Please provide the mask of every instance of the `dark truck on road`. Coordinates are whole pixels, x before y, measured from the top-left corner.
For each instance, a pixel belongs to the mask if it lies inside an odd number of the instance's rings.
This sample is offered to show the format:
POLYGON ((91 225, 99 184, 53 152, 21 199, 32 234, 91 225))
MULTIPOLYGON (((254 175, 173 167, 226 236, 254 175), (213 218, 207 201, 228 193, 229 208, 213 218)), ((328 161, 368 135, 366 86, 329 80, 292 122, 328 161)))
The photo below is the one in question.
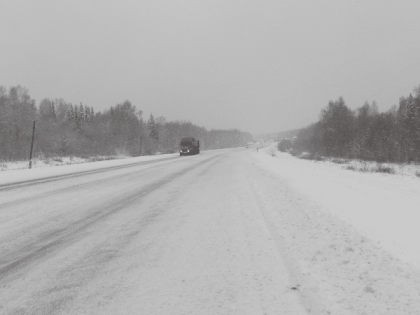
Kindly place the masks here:
POLYGON ((192 137, 185 137, 181 139, 180 146, 180 156, 186 155, 190 155, 199 154, 200 152, 200 145, 198 140, 192 137))

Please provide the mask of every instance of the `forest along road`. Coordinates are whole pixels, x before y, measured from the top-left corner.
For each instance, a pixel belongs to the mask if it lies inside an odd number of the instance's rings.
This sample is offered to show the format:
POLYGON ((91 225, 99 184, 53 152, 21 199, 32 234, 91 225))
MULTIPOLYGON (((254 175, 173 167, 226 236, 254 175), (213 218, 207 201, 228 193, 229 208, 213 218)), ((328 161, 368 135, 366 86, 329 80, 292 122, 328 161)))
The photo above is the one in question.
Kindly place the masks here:
POLYGON ((267 175, 260 172, 252 160, 250 150, 235 149, 203 152, 199 155, 118 169, 0 191, 0 314, 305 314, 316 311, 316 298, 301 293, 296 286, 297 274, 293 264, 293 255, 289 253, 280 235, 283 227, 273 227, 268 210, 255 188, 267 175))

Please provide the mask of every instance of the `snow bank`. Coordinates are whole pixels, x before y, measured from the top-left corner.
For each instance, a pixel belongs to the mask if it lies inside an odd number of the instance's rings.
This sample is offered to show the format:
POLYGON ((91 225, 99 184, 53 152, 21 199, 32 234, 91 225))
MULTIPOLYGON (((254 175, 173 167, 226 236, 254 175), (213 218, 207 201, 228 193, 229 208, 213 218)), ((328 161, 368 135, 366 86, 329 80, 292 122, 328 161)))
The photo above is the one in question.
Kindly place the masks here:
POLYGON ((276 152, 273 157, 271 149, 275 144, 257 153, 253 153, 253 157, 265 168, 278 174, 289 181, 290 185, 316 202, 321 208, 353 226, 363 235, 379 243, 381 247, 389 251, 404 261, 420 269, 420 252, 418 248, 418 241, 420 237, 419 219, 420 203, 420 179, 414 177, 376 173, 364 173, 351 171, 322 162, 298 159, 286 153, 276 152))
POLYGON ((158 155, 148 156, 144 156, 132 158, 118 159, 79 164, 65 165, 54 167, 47 167, 28 169, 22 169, 10 171, 4 171, 0 172, 0 186, 3 185, 16 183, 58 176, 65 175, 87 171, 97 170, 112 167, 154 160, 168 159, 180 155, 177 153, 172 154, 158 155))

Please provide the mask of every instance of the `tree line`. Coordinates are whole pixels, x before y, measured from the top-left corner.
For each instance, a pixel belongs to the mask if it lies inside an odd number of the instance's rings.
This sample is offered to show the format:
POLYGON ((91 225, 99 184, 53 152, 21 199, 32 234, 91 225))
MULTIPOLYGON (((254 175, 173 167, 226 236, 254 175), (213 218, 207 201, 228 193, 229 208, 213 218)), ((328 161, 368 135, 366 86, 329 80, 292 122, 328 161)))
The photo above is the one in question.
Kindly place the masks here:
POLYGON ((398 106, 396 105, 384 112, 379 112, 376 102, 366 103, 355 111, 348 108, 342 97, 335 101, 330 101, 327 107, 321 111, 319 121, 303 129, 299 132, 296 140, 292 146, 296 153, 305 151, 317 156, 352 158, 382 162, 388 162, 407 163, 420 161, 420 85, 409 96, 400 98, 398 106))
POLYGON ((151 114, 147 120, 143 120, 142 111, 137 109, 130 101, 125 101, 101 112, 95 112, 93 108, 84 104, 73 104, 60 99, 43 99, 37 107, 35 100, 31 99, 27 89, 20 86, 11 87, 9 90, 0 85, 0 160, 20 160, 29 158, 33 121, 36 121, 36 127, 34 147, 34 156, 77 156, 110 155, 122 154, 131 156, 150 155, 160 153, 173 153, 178 151, 178 147, 181 137, 191 136, 200 140, 201 149, 214 149, 244 146, 253 139, 251 134, 234 129, 230 130, 211 130, 195 125, 188 121, 168 121, 163 117, 155 117, 151 114))

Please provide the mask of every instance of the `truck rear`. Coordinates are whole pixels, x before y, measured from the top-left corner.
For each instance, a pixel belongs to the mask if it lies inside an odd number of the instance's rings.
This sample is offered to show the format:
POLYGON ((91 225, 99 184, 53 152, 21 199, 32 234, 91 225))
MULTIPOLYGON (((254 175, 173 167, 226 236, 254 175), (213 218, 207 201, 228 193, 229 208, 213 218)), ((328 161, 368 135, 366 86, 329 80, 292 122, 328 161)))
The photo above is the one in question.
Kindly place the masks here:
POLYGON ((192 155, 199 154, 200 152, 200 145, 198 140, 192 137, 185 137, 181 139, 180 146, 180 156, 187 155, 192 155))

